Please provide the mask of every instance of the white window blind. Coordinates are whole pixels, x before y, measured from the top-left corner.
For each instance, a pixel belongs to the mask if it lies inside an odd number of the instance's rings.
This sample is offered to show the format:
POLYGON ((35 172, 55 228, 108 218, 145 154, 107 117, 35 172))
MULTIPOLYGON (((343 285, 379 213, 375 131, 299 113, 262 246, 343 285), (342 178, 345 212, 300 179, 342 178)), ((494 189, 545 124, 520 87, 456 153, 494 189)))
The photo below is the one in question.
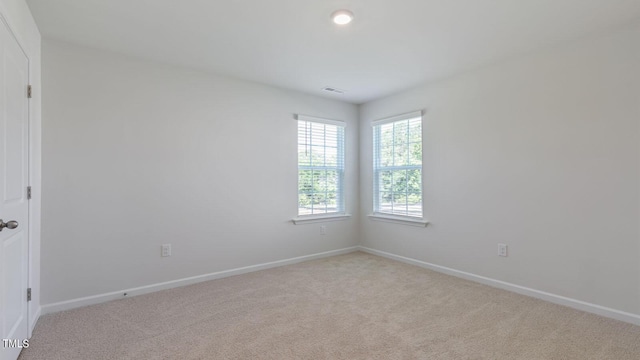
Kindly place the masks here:
POLYGON ((344 213, 344 125, 339 122, 308 117, 298 115, 298 216, 344 213))
POLYGON ((377 121, 373 123, 374 165, 374 213, 395 215, 422 218, 423 214, 422 197, 422 112, 416 112, 377 121))

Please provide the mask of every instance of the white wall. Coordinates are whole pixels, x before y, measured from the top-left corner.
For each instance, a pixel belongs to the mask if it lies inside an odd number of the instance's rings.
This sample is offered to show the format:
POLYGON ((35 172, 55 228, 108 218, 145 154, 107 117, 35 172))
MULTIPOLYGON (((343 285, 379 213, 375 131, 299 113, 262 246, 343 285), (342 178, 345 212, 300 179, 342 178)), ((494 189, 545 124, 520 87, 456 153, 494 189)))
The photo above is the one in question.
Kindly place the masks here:
POLYGON ((28 7, 24 0, 0 0, 0 17, 5 19, 29 59, 29 72, 30 82, 33 87, 32 98, 29 103, 30 121, 30 183, 32 187, 33 197, 30 204, 29 264, 29 285, 32 289, 32 300, 29 304, 29 334, 33 329, 40 313, 40 215, 41 199, 40 195, 41 185, 41 50, 41 39, 39 31, 28 7))
POLYGON ((640 47, 640 27, 632 26, 607 35, 585 39, 456 76, 357 107, 307 95, 52 41, 44 42, 44 179, 42 277, 44 304, 351 246, 359 242, 367 247, 634 314, 640 314, 640 47), (371 212, 371 120, 425 108, 425 213, 431 225, 421 228, 371 221, 365 216, 371 212), (351 220, 328 223, 328 235, 320 236, 317 225, 291 225, 296 209, 295 113, 345 120, 348 124, 347 173, 348 210, 356 215, 351 220), (173 243, 173 257, 160 258, 159 245, 173 243), (509 258, 497 257, 498 242, 509 244, 509 258), (260 177, 261 189, 246 179, 260 177))
POLYGON ((406 91, 362 106, 360 138, 362 245, 379 250, 635 314, 640 314, 640 239, 639 235, 640 165, 640 27, 634 26, 608 35, 582 40, 406 91), (426 229, 372 221, 365 217, 372 210, 371 121, 376 119, 426 108, 425 125, 424 173, 426 218, 432 222, 426 229), (497 243, 509 244, 509 258, 497 257, 497 243))
POLYGON ((45 40, 43 44, 44 117, 43 122, 43 194, 42 303, 47 304, 198 275, 353 246, 357 244, 358 179, 357 106, 167 65, 160 65, 106 52, 45 40), (297 124, 293 117, 294 113, 347 121, 346 175, 347 210, 356 216, 348 220, 327 223, 327 235, 320 236, 319 224, 293 225, 290 220, 297 214, 297 124), (160 258, 160 244, 172 243, 173 257, 160 258))

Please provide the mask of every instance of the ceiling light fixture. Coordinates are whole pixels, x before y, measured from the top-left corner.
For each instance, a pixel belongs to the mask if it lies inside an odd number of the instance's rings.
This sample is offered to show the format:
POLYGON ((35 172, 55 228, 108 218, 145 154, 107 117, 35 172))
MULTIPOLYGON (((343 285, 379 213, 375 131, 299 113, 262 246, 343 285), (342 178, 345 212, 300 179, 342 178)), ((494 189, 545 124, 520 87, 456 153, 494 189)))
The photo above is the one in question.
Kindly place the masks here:
POLYGON ((345 25, 349 23, 353 20, 354 16, 354 15, 351 11, 347 10, 336 10, 331 16, 333 22, 339 25, 345 25))

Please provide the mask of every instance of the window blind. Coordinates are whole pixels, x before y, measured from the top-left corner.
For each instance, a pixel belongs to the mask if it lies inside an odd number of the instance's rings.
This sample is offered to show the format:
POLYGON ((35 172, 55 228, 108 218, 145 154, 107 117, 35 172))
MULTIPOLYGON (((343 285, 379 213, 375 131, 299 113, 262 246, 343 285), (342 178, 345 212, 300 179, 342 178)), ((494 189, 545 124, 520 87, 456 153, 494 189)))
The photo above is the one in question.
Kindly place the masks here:
POLYGON ((329 120, 298 116, 298 215, 314 215, 338 213, 344 213, 344 127, 341 123, 329 120))
POLYGON ((374 213, 378 213, 422 218, 423 214, 422 199, 422 115, 420 111, 377 121, 373 123, 374 181, 374 213))

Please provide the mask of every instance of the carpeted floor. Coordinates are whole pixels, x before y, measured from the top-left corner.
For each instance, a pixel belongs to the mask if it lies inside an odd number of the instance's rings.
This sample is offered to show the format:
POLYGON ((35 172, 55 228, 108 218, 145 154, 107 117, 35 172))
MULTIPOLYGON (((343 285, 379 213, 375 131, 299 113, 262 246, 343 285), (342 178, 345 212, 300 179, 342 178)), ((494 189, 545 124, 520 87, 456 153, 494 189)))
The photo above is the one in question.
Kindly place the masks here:
POLYGON ((183 287, 44 316, 39 321, 28 348, 21 355, 20 360, 46 359, 384 359, 640 359, 640 327, 582 312, 364 253, 358 252, 183 287))

